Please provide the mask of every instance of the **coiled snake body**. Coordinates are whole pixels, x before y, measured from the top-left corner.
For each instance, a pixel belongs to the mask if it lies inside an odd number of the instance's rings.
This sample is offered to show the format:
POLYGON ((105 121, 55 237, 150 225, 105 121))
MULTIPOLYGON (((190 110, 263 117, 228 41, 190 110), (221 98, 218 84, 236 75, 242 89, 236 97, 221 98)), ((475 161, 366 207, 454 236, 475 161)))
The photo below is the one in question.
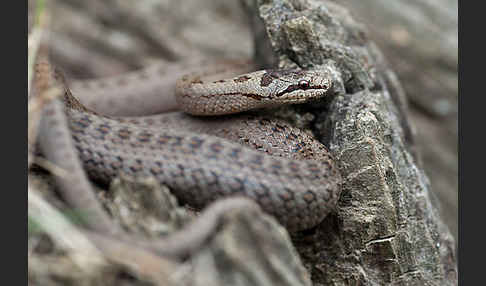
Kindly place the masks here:
MULTIPOLYGON (((241 195, 252 198, 266 211, 272 214, 291 231, 309 228, 320 222, 334 207, 339 197, 341 178, 336 166, 324 146, 306 133, 281 121, 250 115, 227 116, 222 119, 209 117, 204 120, 180 113, 120 118, 104 116, 78 108, 69 108, 67 112, 71 131, 75 145, 86 169, 91 176, 108 181, 121 172, 136 176, 153 176, 173 190, 177 197, 197 207, 203 206, 219 197, 241 195), (268 153, 255 150, 220 137, 229 138, 263 150, 268 153), (305 150, 315 154, 311 159, 306 155, 305 150)), ((325 96, 331 85, 330 77, 325 71, 279 70, 265 70, 244 74, 228 79, 205 82, 199 74, 184 75, 176 84, 176 102, 184 112, 196 115, 219 115, 235 113, 256 108, 303 102, 325 96)), ((75 88, 73 92, 83 103, 81 89, 75 88)))

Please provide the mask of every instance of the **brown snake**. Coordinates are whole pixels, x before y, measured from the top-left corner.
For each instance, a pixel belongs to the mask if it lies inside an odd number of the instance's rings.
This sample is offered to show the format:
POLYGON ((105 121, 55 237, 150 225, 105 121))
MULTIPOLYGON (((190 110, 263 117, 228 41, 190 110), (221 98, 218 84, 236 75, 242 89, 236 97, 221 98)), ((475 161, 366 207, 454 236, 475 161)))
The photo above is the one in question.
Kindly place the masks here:
MULTIPOLYGON (((291 231, 306 229, 316 225, 333 209, 340 195, 341 178, 338 169, 324 146, 308 134, 284 122, 259 116, 241 115, 218 117, 208 117, 204 120, 180 113, 170 113, 158 115, 117 118, 109 118, 73 105, 66 110, 71 132, 80 157, 89 175, 108 182, 120 172, 135 176, 153 176, 170 187, 178 198, 196 207, 201 207, 220 197, 241 195, 252 198, 266 211, 272 214, 291 231), (221 138, 225 137, 278 156, 273 156, 221 138)), ((184 76, 176 82, 176 102, 184 112, 197 115, 218 115, 234 113, 257 108, 304 102, 325 96, 331 85, 330 76, 323 70, 304 71, 300 70, 265 70, 244 74, 228 79, 204 82, 200 74, 195 73, 184 76)), ((78 86, 72 92, 84 103, 82 94, 87 92, 78 86)))

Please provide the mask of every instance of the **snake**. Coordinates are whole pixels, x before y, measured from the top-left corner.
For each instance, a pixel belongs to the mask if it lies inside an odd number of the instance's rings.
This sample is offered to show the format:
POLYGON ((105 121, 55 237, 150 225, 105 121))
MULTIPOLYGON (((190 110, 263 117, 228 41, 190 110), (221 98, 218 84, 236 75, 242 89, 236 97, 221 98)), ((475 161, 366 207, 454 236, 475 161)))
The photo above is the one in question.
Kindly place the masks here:
MULTIPOLYGON (((303 103, 320 99, 328 95, 332 85, 331 75, 324 69, 269 69, 240 74, 236 76, 213 80, 204 79, 219 74, 214 71, 194 72, 183 75, 174 83, 175 99, 168 100, 169 110, 176 106, 181 112, 170 112, 161 114, 121 116, 115 112, 109 115, 95 111, 96 103, 92 103, 89 109, 83 100, 83 94, 89 94, 89 89, 82 90, 83 84, 74 84, 73 95, 67 92, 66 115, 74 145, 88 175, 93 179, 108 182, 121 173, 133 176, 151 176, 169 187, 179 200, 197 208, 201 208, 220 198, 239 196, 250 198, 259 204, 264 211, 272 215, 290 231, 298 231, 314 227, 324 219, 336 206, 341 190, 341 176, 334 160, 325 146, 308 133, 286 122, 262 115, 262 111, 253 114, 251 110, 262 110, 288 104, 303 103)), ((144 86, 143 78, 150 79, 146 71, 135 75, 140 86, 144 86)), ((124 88, 108 86, 110 94, 122 94, 124 88)), ((130 84, 119 78, 114 81, 129 88, 130 84)))

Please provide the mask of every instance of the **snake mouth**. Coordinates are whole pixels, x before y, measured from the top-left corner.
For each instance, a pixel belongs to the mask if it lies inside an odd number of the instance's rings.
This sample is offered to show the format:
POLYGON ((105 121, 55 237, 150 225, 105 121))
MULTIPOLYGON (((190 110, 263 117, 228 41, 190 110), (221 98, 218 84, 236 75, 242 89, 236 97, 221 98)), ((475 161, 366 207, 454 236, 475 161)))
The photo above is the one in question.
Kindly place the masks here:
POLYGON ((290 85, 284 90, 280 92, 275 95, 276 98, 283 98, 281 97, 288 98, 301 98, 305 96, 303 95, 299 95, 295 96, 291 94, 295 92, 296 91, 303 91, 305 95, 306 93, 310 93, 309 99, 312 98, 317 98, 323 95, 329 89, 329 85, 324 85, 308 86, 304 86, 297 84, 293 85, 290 85))

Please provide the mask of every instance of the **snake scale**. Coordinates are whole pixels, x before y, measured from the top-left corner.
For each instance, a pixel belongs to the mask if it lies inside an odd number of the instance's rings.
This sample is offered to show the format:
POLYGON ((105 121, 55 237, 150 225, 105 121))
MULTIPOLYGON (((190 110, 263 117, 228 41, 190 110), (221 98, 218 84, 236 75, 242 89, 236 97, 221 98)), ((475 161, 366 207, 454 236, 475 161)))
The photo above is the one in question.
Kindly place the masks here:
MULTIPOLYGON (((204 73, 193 72, 181 77, 175 84, 175 103, 185 114, 178 112, 146 116, 126 117, 106 116, 89 110, 78 104, 69 104, 66 112, 74 144, 89 176, 107 182, 121 172, 135 176, 152 176, 171 188, 179 199, 196 207, 202 207, 218 198, 239 195, 253 199, 267 212, 273 215, 291 231, 303 230, 315 226, 335 207, 340 194, 341 177, 333 160, 324 146, 308 134, 282 121, 249 114, 226 115, 259 108, 306 102, 324 97, 332 85, 329 75, 323 70, 264 70, 246 73, 233 77, 209 81, 204 79, 204 73), (191 115, 203 116, 203 119, 191 115)), ((73 94, 77 97, 71 101, 83 103, 83 94, 90 91, 74 84, 73 94)), ((111 90, 112 94, 123 93, 122 86, 111 90)))

